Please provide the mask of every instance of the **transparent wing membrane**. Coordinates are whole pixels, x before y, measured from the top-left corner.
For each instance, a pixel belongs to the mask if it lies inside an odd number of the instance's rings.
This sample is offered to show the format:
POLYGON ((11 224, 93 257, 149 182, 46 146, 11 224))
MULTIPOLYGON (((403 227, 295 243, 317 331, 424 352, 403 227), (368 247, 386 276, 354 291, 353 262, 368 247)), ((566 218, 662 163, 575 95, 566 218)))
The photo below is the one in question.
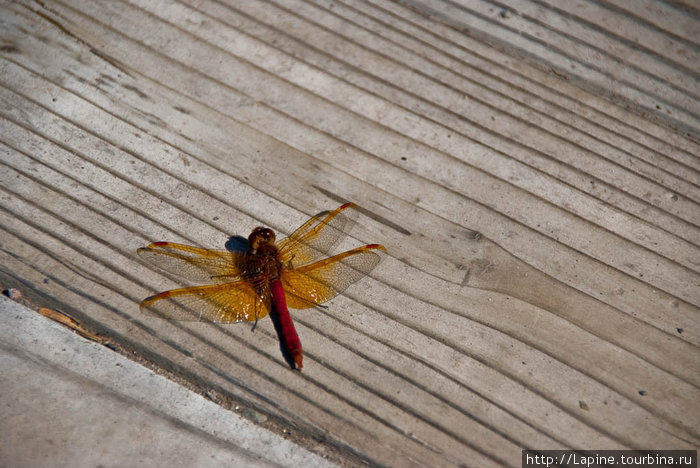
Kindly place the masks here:
POLYGON ((368 274, 375 268, 380 261, 385 250, 382 246, 374 244, 357 248, 297 269, 284 271, 281 279, 285 292, 288 306, 295 309, 304 309, 313 307, 327 301, 346 290, 349 286, 368 274))
POLYGON ((145 260, 163 270, 174 274, 191 281, 201 283, 219 283, 230 282, 238 278, 240 261, 243 254, 226 250, 210 250, 179 244, 167 242, 157 242, 137 250, 138 255, 145 260))
POLYGON ((151 314, 172 320, 189 321, 200 321, 220 323, 232 323, 244 321, 255 321, 267 315, 270 309, 269 294, 257 294, 253 288, 246 282, 238 281, 231 283, 203 286, 170 290, 145 299, 141 304, 141 310, 145 313, 151 314))
POLYGON ((356 204, 348 203, 335 210, 323 212, 311 218, 288 237, 277 243, 282 263, 291 268, 296 268, 307 264, 329 254, 345 234, 355 221, 356 204))

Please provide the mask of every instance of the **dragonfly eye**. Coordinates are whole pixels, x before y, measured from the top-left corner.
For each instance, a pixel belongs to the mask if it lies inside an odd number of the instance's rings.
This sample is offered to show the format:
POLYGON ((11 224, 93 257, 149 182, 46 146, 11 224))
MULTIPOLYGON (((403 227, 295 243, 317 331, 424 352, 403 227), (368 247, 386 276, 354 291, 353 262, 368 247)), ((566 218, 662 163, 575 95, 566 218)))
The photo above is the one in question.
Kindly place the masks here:
POLYGON ((276 237, 274 233, 271 229, 262 227, 258 227, 253 230, 248 239, 250 245, 253 250, 257 250, 260 245, 265 244, 273 244, 276 237))

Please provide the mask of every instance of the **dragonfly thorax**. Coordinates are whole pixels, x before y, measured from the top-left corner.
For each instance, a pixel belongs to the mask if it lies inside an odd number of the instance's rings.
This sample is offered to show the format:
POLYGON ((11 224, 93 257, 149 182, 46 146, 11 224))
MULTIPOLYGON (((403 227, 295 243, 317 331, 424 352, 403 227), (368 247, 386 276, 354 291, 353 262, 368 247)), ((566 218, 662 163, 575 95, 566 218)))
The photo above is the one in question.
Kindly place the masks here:
POLYGON ((282 267, 279 257, 279 252, 277 248, 274 244, 275 240, 275 234, 270 228, 258 227, 250 234, 249 239, 250 249, 247 253, 243 268, 241 270, 241 277, 247 280, 258 284, 262 280, 264 283, 280 277, 282 267))

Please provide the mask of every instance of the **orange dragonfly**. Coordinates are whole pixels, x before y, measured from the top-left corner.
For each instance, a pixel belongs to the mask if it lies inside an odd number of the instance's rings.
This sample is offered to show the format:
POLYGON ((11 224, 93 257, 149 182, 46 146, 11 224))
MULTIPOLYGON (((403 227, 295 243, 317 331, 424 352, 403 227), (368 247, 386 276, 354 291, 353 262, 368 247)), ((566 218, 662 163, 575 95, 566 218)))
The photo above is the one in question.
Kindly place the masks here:
POLYGON ((340 241, 349 222, 345 210, 356 208, 355 204, 347 203, 332 211, 327 211, 311 218, 285 239, 275 243, 275 234, 270 228, 256 227, 248 238, 248 251, 212 250, 168 242, 156 242, 137 250, 140 257, 162 269, 194 282, 215 284, 169 290, 147 298, 140 303, 141 310, 167 319, 230 323, 259 320, 270 313, 275 323, 284 349, 293 362, 290 367, 302 368, 302 347, 287 307, 302 309, 318 306, 343 292, 346 288, 371 272, 380 261, 385 248, 378 244, 365 245, 328 258, 319 259, 340 241))

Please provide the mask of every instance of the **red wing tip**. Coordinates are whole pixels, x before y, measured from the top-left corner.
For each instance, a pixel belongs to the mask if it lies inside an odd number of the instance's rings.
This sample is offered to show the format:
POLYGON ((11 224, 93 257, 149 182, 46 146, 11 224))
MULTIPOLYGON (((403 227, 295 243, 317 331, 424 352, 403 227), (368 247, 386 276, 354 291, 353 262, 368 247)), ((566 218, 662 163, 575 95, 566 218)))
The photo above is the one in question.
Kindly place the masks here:
POLYGON ((337 210, 341 211, 349 208, 358 206, 355 203, 349 202, 339 206, 341 207, 337 210))
POLYGON ((386 251, 386 249, 383 245, 377 244, 369 244, 365 246, 366 249, 375 250, 379 250, 386 251))
POLYGON ((170 242, 161 241, 157 241, 159 242, 155 242, 151 243, 151 246, 162 246, 170 244, 168 243, 170 242))

